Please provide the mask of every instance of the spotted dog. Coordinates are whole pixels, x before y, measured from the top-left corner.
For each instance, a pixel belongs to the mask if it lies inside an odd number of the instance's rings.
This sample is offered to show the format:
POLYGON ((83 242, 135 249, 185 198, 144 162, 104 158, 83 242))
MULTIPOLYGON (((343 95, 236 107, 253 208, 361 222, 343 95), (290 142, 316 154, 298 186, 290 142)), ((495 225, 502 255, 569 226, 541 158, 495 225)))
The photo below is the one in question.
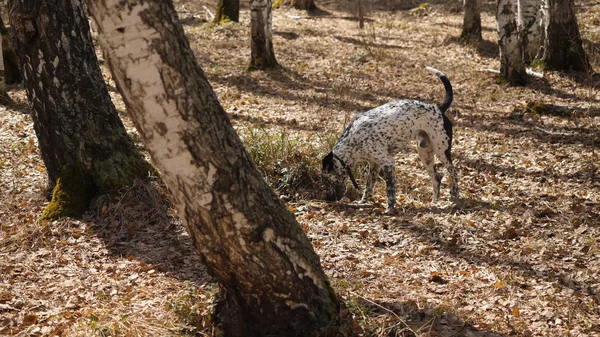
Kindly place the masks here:
POLYGON ((322 161, 322 176, 327 188, 326 196, 327 200, 340 200, 346 191, 345 176, 349 176, 354 186, 359 188, 349 167, 354 164, 365 162, 369 164, 369 172, 361 203, 367 202, 373 192, 375 182, 381 170, 386 186, 388 204, 387 211, 392 214, 395 204, 394 155, 408 146, 411 141, 416 141, 418 153, 430 177, 433 187, 433 199, 438 200, 442 175, 437 173, 434 164, 434 153, 448 171, 452 179, 451 188, 451 199, 456 200, 458 196, 457 174, 451 159, 452 123, 444 114, 453 101, 453 91, 449 80, 445 74, 431 67, 425 68, 439 77, 445 87, 446 95, 444 101, 439 107, 416 100, 402 100, 386 104, 359 114, 354 118, 338 140, 332 150, 322 161))

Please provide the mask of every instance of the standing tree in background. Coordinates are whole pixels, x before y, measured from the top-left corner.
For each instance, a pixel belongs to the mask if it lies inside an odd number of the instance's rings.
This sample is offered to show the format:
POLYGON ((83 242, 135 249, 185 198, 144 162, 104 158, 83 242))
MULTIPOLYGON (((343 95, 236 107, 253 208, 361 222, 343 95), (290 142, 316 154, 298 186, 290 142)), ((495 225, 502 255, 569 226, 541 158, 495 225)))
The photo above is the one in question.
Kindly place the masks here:
POLYGON ((271 0, 251 0, 250 4, 251 10, 251 59, 247 70, 259 70, 276 67, 278 64, 275 57, 272 40, 272 17, 271 0))
MULTIPOLYGON (((6 106, 12 103, 12 101, 6 90, 5 74, 3 54, 4 53, 0 52, 0 105, 6 106)), ((0 41, 1 41, 5 33, 0 27, 0 41)), ((1 18, 0 16, 0 20, 1 22, 1 18)))
POLYGON ((570 70, 582 71, 590 69, 589 63, 582 45, 582 42, 574 9, 574 0, 543 0, 542 11, 544 25, 543 30, 543 48, 540 59, 548 69, 559 70, 565 71, 570 70))
POLYGON ((19 60, 13 48, 10 39, 10 33, 8 28, 4 24, 2 17, 2 13, 0 13, 0 32, 2 36, 1 40, 2 46, 2 53, 4 72, 4 79, 6 84, 20 83, 22 79, 19 67, 19 60))
POLYGON ((42 215, 42 219, 55 219, 66 216, 80 216, 85 210, 90 200, 99 194, 113 191, 123 185, 132 183, 135 179, 147 176, 150 166, 142 157, 129 137, 112 103, 100 70, 91 39, 89 25, 80 0, 63 0, 55 1, 33 0, 25 1, 9 0, 14 45, 19 55, 36 134, 38 139, 42 157, 48 173, 49 187, 53 189, 52 199, 42 215))
POLYGON ((217 24, 232 21, 239 22, 240 0, 218 0, 215 17, 213 22, 217 24))
POLYGON ((87 0, 88 8, 99 29, 99 40, 120 92, 139 131, 170 192, 170 196, 208 270, 220 284, 222 298, 216 309, 226 336, 314 336, 323 329, 338 324, 339 304, 311 244, 292 214, 267 184, 252 162, 195 58, 170 0, 87 0))
POLYGON ((464 12, 462 32, 461 35, 461 39, 468 41, 481 41, 482 39, 481 17, 479 4, 478 1, 480 0, 463 0, 463 8, 464 12))
POLYGON ((521 43, 524 63, 529 64, 538 56, 541 44, 541 0, 518 0, 518 16, 519 36, 521 43))
POLYGON ((525 66, 523 62, 523 56, 521 50, 521 46, 517 29, 516 14, 516 0, 497 0, 497 12, 498 34, 499 36, 498 41, 500 49, 500 75, 512 85, 521 85, 525 84, 525 66))

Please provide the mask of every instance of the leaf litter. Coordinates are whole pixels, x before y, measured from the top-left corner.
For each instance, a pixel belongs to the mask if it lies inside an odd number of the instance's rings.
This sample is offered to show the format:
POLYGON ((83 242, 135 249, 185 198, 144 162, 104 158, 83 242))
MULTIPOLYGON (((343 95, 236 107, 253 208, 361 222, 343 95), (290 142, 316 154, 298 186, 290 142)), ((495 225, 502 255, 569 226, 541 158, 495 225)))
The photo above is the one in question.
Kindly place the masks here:
MULTIPOLYGON (((353 191, 341 204, 293 196, 285 198, 321 258, 321 263, 345 305, 345 334, 371 336, 600 336, 600 185, 598 177, 599 98, 596 77, 583 74, 572 75, 545 71, 543 79, 531 78, 528 87, 511 88, 479 69, 498 68, 493 2, 483 2, 483 43, 465 46, 457 41, 462 21, 459 3, 384 2, 369 4, 367 28, 360 30, 346 2, 316 2, 327 14, 314 16, 286 8, 274 11, 274 48, 282 68, 263 72, 244 73, 249 58, 248 7, 242 3, 241 22, 216 26, 204 23, 204 2, 175 2, 197 57, 236 128, 262 127, 275 133, 285 130, 305 140, 326 133, 339 134, 355 113, 402 97, 439 103, 444 95, 441 84, 422 69, 429 64, 449 75, 455 89, 455 101, 451 110, 455 123, 454 159, 460 173, 461 200, 456 204, 449 203, 446 180, 440 201, 432 202, 429 180, 414 152, 397 155, 398 215, 384 216, 385 192, 380 180, 371 206, 362 208, 353 204, 360 191, 353 191), (536 109, 540 103, 551 108, 536 109)), ((172 208, 164 200, 165 189, 156 181, 131 187, 111 199, 101 198, 83 220, 66 219, 49 223, 36 221, 46 203, 46 178, 22 87, 8 88, 17 105, 0 113, 0 335, 88 336, 215 335, 211 304, 216 290, 172 208)), ((598 68, 598 53, 591 42, 598 40, 597 3, 577 3, 580 27, 594 68, 598 68)), ((118 109, 126 110, 118 93, 110 92, 118 109)), ((139 140, 131 122, 122 114, 130 135, 139 140)), ((115 87, 106 68, 105 78, 115 87)))

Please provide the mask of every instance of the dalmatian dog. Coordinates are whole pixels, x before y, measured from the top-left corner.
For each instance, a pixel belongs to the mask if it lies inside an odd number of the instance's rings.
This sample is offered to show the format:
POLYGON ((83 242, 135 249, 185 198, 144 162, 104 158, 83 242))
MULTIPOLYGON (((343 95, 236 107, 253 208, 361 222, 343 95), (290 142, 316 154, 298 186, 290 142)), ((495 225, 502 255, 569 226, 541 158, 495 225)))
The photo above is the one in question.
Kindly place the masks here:
POLYGON ((322 177, 326 187, 326 200, 340 200, 346 192, 345 175, 349 176, 354 186, 359 189, 349 166, 365 162, 369 163, 369 172, 361 203, 366 203, 372 195, 375 183, 380 172, 385 180, 388 204, 386 212, 394 214, 395 200, 394 155, 407 147, 411 141, 416 141, 418 154, 430 177, 433 188, 433 201, 438 199, 442 175, 437 173, 433 163, 435 154, 448 171, 452 179, 450 192, 452 201, 456 201, 458 197, 458 184, 457 173, 452 163, 451 155, 452 133, 452 122, 444 114, 453 101, 453 90, 449 80, 445 74, 431 67, 425 68, 440 78, 445 88, 445 99, 439 107, 416 100, 402 100, 389 103, 359 114, 352 120, 332 149, 322 160, 322 177))

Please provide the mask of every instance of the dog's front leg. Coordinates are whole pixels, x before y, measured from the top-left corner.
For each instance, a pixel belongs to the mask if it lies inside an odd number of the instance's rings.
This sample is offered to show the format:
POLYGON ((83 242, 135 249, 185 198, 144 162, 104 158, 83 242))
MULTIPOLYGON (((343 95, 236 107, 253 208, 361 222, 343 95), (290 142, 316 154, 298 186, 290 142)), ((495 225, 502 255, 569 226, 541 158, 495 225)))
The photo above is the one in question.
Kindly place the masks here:
POLYGON ((379 174, 379 166, 375 164, 371 163, 369 163, 369 171, 366 184, 365 187, 362 198, 361 197, 360 203, 367 203, 373 193, 375 183, 379 174))
POLYGON ((388 214, 392 214, 394 213, 396 197, 395 199, 395 187, 394 172, 394 168, 393 164, 391 165, 383 165, 383 173, 384 179, 386 183, 386 189, 388 202, 388 206, 386 212, 388 214))

